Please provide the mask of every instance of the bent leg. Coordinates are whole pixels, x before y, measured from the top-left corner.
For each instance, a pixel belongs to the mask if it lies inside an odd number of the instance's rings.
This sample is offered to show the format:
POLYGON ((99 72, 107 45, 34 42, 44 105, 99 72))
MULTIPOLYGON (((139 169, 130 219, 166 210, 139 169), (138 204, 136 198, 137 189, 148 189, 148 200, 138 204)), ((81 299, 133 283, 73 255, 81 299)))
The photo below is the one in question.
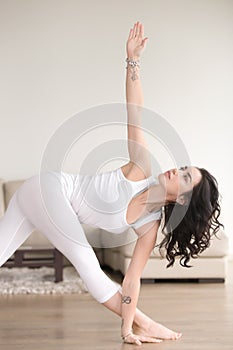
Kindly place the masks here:
POLYGON ((83 229, 69 201, 61 190, 61 183, 57 174, 50 173, 46 173, 42 176, 43 185, 39 184, 39 175, 29 179, 18 191, 18 202, 23 213, 34 226, 49 239, 49 240, 74 266, 79 273, 87 288, 92 295, 98 302, 102 303, 111 298, 119 290, 119 286, 108 277, 102 270, 98 260, 92 248, 87 240, 83 229))
POLYGON ((14 253, 22 244, 29 236, 33 231, 35 229, 33 225, 28 221, 21 211, 18 205, 17 200, 17 194, 15 193, 12 197, 10 201, 6 211, 0 220, 0 266, 2 266, 14 253))

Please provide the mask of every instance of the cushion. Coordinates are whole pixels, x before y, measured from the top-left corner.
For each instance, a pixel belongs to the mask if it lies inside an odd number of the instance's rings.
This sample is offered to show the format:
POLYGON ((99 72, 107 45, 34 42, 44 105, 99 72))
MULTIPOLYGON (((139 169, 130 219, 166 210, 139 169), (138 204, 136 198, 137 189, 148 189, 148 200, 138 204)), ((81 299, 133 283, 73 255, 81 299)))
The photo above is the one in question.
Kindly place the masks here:
MULTIPOLYGON (((223 230, 219 230, 219 231, 216 238, 214 235, 211 239, 210 247, 206 249, 203 253, 200 254, 201 257, 223 257, 227 255, 228 254, 229 240, 228 236, 226 234, 223 230)), ((129 244, 125 244, 121 246, 115 246, 114 250, 120 250, 123 255, 130 257, 132 256, 136 240, 129 244)), ((161 257, 158 246, 151 252, 151 258, 156 258, 161 257)), ((156 245, 160 243, 163 237, 160 229, 159 228, 157 241, 156 245)), ((166 258, 165 257, 166 253, 165 248, 162 248, 161 251, 162 257, 166 258)))
POLYGON ((11 180, 13 181, 8 181, 4 183, 4 195, 5 207, 6 209, 8 205, 11 198, 18 188, 23 184, 24 180, 15 180, 17 181, 11 180))

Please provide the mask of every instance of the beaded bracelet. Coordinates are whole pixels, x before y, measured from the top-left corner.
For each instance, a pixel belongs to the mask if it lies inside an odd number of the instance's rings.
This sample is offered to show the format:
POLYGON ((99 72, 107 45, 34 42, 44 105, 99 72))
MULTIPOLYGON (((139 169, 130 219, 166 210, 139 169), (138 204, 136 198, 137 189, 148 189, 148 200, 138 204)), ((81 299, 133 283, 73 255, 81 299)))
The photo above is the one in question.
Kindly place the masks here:
POLYGON ((128 336, 132 334, 132 331, 130 331, 127 335, 123 336, 121 336, 123 340, 124 342, 125 340, 128 336))
POLYGON ((139 60, 135 61, 128 58, 126 58, 127 65, 126 69, 128 66, 128 65, 134 68, 137 66, 140 67, 139 60))
POLYGON ((140 69, 139 60, 135 61, 128 58, 126 58, 127 65, 126 68, 127 70, 130 66, 131 72, 132 70, 132 75, 131 79, 134 81, 138 79, 137 70, 136 72, 136 67, 137 65, 140 69))

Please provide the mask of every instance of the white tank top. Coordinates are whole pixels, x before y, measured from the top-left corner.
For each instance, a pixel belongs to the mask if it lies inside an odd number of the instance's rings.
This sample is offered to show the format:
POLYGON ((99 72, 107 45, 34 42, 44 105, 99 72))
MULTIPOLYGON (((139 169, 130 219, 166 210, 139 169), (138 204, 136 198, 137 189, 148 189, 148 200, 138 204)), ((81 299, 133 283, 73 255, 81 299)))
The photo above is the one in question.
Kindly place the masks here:
POLYGON ((110 232, 117 233, 121 233, 131 227, 136 229, 153 220, 159 220, 161 217, 161 210, 151 212, 145 215, 132 224, 128 224, 126 220, 126 213, 130 200, 153 184, 157 184, 157 180, 152 176, 146 179, 137 181, 128 180, 124 175, 120 167, 115 170, 95 175, 84 175, 78 174, 75 179, 75 188, 71 200, 71 204, 81 223, 99 227, 110 232))

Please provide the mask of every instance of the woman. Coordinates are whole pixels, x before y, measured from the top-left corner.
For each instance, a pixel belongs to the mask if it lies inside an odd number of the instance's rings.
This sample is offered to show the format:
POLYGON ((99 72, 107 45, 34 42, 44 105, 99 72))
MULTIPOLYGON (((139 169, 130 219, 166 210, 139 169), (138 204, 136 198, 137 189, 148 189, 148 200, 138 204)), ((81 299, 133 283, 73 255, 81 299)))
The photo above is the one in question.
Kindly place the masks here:
POLYGON ((130 31, 127 43, 127 58, 126 91, 128 126, 128 147, 130 160, 127 164, 116 170, 92 176, 86 175, 74 175, 66 173, 46 172, 32 177, 25 181, 12 197, 5 214, 0 220, 0 267, 11 256, 36 228, 46 236, 56 248, 60 250, 76 268, 91 294, 99 302, 122 318, 121 335, 124 342, 139 345, 143 342, 158 342, 164 339, 179 339, 181 334, 170 330, 154 321, 137 309, 137 305, 140 287, 140 276, 154 246, 160 222, 162 207, 164 211, 164 239, 160 246, 166 246, 169 266, 173 265, 176 256, 180 256, 180 263, 186 267, 190 257, 195 257, 209 245, 211 229, 215 234, 221 224, 217 221, 220 211, 218 200, 219 195, 216 181, 206 170, 195 167, 185 167, 168 171, 158 176, 158 181, 152 176, 150 161, 140 124, 141 107, 143 103, 143 99, 139 73, 139 59, 145 47, 148 38, 144 38, 143 25, 138 21, 130 31), (116 234, 123 232, 130 227, 134 229, 138 237, 131 262, 120 289, 102 270, 92 248, 86 239, 81 223, 85 223, 105 229, 116 234), (177 215, 172 219, 172 213, 175 208, 177 215))

